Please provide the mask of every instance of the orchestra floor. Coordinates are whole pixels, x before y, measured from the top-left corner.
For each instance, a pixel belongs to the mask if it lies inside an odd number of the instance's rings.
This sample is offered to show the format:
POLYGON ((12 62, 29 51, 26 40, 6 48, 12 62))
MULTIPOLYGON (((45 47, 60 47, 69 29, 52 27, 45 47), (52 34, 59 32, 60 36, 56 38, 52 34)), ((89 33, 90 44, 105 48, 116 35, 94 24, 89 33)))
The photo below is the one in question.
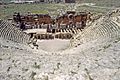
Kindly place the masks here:
POLYGON ((45 51, 51 52, 62 51, 68 48, 69 48, 70 44, 70 40, 62 39, 64 40, 60 39, 54 39, 50 40, 37 40, 37 44, 39 45, 38 49, 39 48, 45 51))

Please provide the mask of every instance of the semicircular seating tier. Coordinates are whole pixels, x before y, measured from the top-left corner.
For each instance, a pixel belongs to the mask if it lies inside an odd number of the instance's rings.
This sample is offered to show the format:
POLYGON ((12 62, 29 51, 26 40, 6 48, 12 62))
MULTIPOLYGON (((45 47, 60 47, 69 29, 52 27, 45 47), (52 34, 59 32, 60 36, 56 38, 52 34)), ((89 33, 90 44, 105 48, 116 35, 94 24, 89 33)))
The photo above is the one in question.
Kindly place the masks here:
POLYGON ((107 38, 114 36, 113 35, 115 36, 116 35, 117 37, 120 31, 120 26, 114 22, 114 21, 109 18, 105 18, 103 17, 93 23, 92 25, 85 29, 81 32, 74 36, 72 40, 71 38, 71 46, 73 46, 77 47, 77 46, 90 41, 98 39, 104 38, 108 37, 107 38))
POLYGON ((0 37, 1 37, 8 40, 14 41, 14 42, 26 44, 30 42, 31 39, 30 36, 25 33, 18 28, 15 28, 17 27, 13 25, 9 22, 4 20, 1 20, 0 23, 0 37))

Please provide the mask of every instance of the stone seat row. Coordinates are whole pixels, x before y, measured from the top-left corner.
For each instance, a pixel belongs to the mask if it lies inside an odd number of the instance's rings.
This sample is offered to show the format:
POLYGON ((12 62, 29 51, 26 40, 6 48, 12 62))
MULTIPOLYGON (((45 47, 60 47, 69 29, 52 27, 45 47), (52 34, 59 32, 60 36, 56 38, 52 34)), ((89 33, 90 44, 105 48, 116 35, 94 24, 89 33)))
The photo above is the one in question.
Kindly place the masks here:
POLYGON ((73 38, 75 39, 71 41, 73 41, 72 44, 73 46, 77 46, 79 44, 85 43, 99 38, 102 37, 112 37, 113 33, 115 35, 116 34, 117 35, 120 29, 120 26, 119 26, 112 21, 110 20, 106 20, 102 22, 97 25, 93 26, 90 27, 86 29, 82 32, 80 32, 82 33, 76 36, 78 37, 73 38))
POLYGON ((23 32, 19 29, 17 28, 7 21, 3 20, 5 21, 1 21, 0 26, 0 37, 2 37, 6 39, 14 41, 20 43, 25 43, 25 44, 29 42, 30 38, 30 36, 23 32))

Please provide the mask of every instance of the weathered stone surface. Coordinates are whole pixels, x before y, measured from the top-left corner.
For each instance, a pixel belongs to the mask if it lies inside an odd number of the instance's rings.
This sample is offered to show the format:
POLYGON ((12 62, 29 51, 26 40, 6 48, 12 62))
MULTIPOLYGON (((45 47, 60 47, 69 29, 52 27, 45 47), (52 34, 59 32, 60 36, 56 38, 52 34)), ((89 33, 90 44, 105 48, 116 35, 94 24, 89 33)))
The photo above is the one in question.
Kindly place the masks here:
MULTIPOLYGON (((29 48, 29 46, 26 46, 22 44, 17 43, 7 40, 0 38, 0 80, 120 80, 120 37, 119 33, 120 33, 119 29, 112 33, 117 33, 119 34, 115 34, 109 33, 112 35, 102 36, 98 36, 99 38, 94 39, 89 41, 89 40, 79 46, 70 48, 63 51, 55 52, 47 52, 40 49, 37 50, 29 48)), ((88 36, 89 38, 92 39, 92 38, 88 36)), ((110 28, 107 29, 110 30, 110 28)), ((104 28, 103 31, 104 33, 104 28)), ((118 28, 120 27, 118 24, 119 27, 118 28)))

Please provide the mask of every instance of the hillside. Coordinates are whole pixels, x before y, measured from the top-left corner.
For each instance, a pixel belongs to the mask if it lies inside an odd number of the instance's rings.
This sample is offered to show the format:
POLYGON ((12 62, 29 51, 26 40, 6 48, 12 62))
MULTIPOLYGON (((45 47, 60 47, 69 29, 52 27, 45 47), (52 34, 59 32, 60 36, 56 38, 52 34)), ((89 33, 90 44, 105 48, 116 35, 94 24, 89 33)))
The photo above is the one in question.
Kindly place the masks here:
POLYGON ((101 6, 108 6, 106 7, 111 6, 120 7, 119 4, 120 4, 120 0, 75 0, 79 3, 96 3, 96 5, 101 6))
MULTIPOLYGON (((96 5, 101 6, 111 6, 120 7, 119 4, 120 4, 120 0, 76 0, 76 3, 96 3, 96 5)), ((3 0, 4 2, 8 3, 12 0, 3 0)))
POLYGON ((0 0, 1 1, 7 3, 8 3, 12 0, 0 0))

